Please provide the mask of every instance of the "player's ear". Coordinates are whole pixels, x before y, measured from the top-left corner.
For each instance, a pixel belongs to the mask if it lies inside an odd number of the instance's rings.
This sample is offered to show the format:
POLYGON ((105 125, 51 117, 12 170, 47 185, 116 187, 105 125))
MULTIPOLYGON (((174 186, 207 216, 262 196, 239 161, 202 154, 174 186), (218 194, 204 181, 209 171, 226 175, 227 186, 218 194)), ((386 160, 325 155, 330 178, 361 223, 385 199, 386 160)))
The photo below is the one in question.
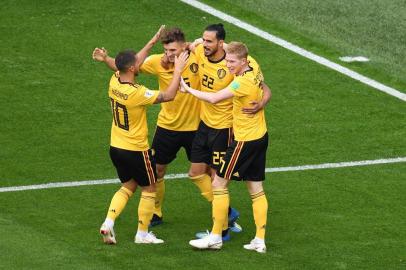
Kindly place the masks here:
POLYGON ((224 40, 219 40, 219 47, 222 48, 223 48, 224 44, 224 40))
POLYGON ((136 65, 134 65, 136 64, 132 65, 129 67, 129 71, 132 73, 136 73, 137 69, 136 65))

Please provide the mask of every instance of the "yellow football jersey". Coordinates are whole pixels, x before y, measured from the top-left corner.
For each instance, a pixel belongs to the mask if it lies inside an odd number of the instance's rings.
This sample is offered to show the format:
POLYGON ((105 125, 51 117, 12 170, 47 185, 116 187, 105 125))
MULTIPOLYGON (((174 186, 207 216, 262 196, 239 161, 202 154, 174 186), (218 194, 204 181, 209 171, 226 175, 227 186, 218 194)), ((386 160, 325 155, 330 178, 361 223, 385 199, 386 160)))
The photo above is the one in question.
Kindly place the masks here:
POLYGON ((159 91, 153 91, 148 89, 144 86, 137 84, 124 83, 120 82, 118 72, 111 77, 109 88, 109 95, 113 117, 111 133, 111 146, 118 148, 135 151, 145 151, 149 149, 148 138, 148 132, 146 114, 146 105, 153 104, 158 96, 159 91))
POLYGON ((263 80, 263 75, 258 65, 254 69, 250 61, 250 69, 243 74, 235 77, 235 78, 229 87, 232 91, 234 95, 233 100, 233 129, 236 142, 237 141, 249 141, 261 138, 267 131, 264 109, 253 115, 250 115, 242 113, 242 108, 251 106, 250 101, 260 101, 263 96, 263 91, 260 85, 263 80))
MULTIPOLYGON (((161 109, 158 116, 157 125, 163 128, 174 131, 193 131, 197 130, 200 119, 200 101, 192 95, 178 91, 175 100, 161 104, 161 109)), ((174 67, 168 69, 162 68, 160 61, 164 54, 156 54, 148 57, 144 62, 140 69, 141 73, 152 74, 158 76, 159 88, 161 90, 166 90, 170 83, 173 77, 174 67)), ((187 65, 182 73, 182 77, 186 83, 188 83, 193 89, 200 89, 200 83, 198 71, 199 67, 197 63, 195 55, 192 52, 189 57, 187 65)))
MULTIPOLYGON (((227 70, 225 58, 217 62, 211 62, 204 54, 204 49, 202 43, 196 47, 195 52, 199 65, 199 73, 201 81, 200 87, 201 91, 210 92, 217 92, 227 87, 232 81, 234 76, 227 70)), ((201 107, 201 119, 207 126, 218 129, 227 128, 232 127, 232 107, 233 105, 232 98, 213 104, 206 102, 202 102, 201 107)))

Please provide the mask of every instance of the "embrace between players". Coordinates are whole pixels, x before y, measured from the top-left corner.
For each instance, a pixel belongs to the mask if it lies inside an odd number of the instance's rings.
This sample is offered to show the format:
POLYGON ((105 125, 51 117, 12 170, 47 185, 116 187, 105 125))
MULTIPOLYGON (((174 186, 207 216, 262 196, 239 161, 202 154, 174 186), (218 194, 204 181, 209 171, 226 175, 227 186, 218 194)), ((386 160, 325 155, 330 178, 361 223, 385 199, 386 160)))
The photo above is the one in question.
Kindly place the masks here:
POLYGON ((111 69, 116 71, 111 78, 109 86, 109 95, 113 117, 111 133, 110 156, 122 185, 112 198, 106 219, 99 230, 106 244, 115 244, 114 223, 139 185, 142 190, 138 210, 138 227, 134 243, 157 244, 165 242, 148 231, 148 227, 157 225, 163 222, 162 206, 165 190, 164 178, 167 165, 175 159, 178 151, 183 147, 191 164, 188 176, 199 189, 203 197, 212 204, 213 227, 210 233, 196 233, 197 239, 188 242, 194 247, 200 249, 220 249, 224 241, 230 240, 230 231, 239 232, 243 229, 235 222, 239 216, 238 210, 231 208, 227 186, 231 180, 244 180, 252 199, 253 214, 256 227, 256 237, 243 248, 262 253, 266 252, 265 233, 268 205, 262 184, 265 178, 265 165, 268 140, 264 109, 271 96, 270 88, 265 84, 259 65, 248 53, 247 47, 241 42, 224 43, 225 31, 222 24, 214 24, 206 27, 202 38, 190 43, 186 42, 184 34, 179 28, 166 29, 162 27, 138 54, 130 50, 122 51, 114 58, 109 57, 105 48, 96 48, 93 52, 93 59, 103 62, 111 69), (146 112, 146 105, 162 103, 151 148, 149 148, 146 112), (159 83, 159 91, 150 90, 136 82, 135 77, 138 72, 156 75, 159 83), (149 51, 161 39, 165 53, 148 56, 149 51))

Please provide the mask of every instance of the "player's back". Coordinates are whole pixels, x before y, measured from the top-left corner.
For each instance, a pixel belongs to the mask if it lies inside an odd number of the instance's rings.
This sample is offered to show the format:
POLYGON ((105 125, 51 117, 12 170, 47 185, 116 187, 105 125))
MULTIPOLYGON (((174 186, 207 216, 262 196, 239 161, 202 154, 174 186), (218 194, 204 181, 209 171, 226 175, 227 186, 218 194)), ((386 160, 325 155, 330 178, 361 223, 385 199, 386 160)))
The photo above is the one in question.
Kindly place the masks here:
POLYGON ((111 78, 109 86, 109 95, 113 117, 111 133, 111 146, 123 149, 137 151, 144 151, 149 148, 148 139, 148 132, 146 114, 146 105, 153 103, 158 95, 159 91, 152 91, 141 85, 137 84, 133 84, 126 82, 121 82, 117 71, 111 78))

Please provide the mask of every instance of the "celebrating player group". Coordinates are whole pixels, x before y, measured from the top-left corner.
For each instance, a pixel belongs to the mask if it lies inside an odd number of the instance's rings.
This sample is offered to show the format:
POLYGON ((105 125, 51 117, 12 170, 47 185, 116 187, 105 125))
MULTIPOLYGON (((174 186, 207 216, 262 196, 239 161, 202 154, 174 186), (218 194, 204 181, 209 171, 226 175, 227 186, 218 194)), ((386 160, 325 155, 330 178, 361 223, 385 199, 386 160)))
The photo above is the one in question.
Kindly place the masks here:
POLYGON ((131 50, 122 51, 114 58, 110 57, 105 48, 94 48, 93 59, 104 63, 115 72, 111 77, 108 90, 113 118, 111 131, 110 156, 122 185, 112 198, 105 220, 100 229, 104 243, 117 244, 114 229, 114 223, 137 188, 141 187, 141 195, 138 207, 138 229, 135 236, 135 244, 159 244, 164 242, 149 231, 149 227, 156 226, 164 222, 162 208, 165 192, 165 174, 167 167, 175 158, 180 148, 184 148, 190 163, 189 176, 191 180, 199 189, 201 194, 212 206, 213 226, 211 232, 199 232, 189 244, 198 249, 221 249, 224 242, 230 240, 230 232, 241 232, 243 228, 236 222, 239 217, 239 212, 230 206, 230 195, 227 187, 231 180, 244 181, 251 196, 253 213, 256 229, 256 235, 244 248, 262 253, 266 253, 265 235, 268 207, 267 199, 262 184, 265 179, 265 167, 268 138, 264 109, 271 97, 271 91, 265 83, 259 64, 248 54, 248 48, 241 42, 225 43, 226 33, 222 24, 215 24, 205 27, 202 37, 191 42, 187 42, 181 29, 177 28, 166 29, 163 25, 149 42, 137 53, 131 50), (151 148, 149 147, 146 111, 146 105, 162 103, 151 148), (139 72, 156 76, 159 84, 159 90, 151 90, 136 81, 136 76, 139 72), (164 53, 149 55, 150 50, 158 41, 162 42, 164 53))

